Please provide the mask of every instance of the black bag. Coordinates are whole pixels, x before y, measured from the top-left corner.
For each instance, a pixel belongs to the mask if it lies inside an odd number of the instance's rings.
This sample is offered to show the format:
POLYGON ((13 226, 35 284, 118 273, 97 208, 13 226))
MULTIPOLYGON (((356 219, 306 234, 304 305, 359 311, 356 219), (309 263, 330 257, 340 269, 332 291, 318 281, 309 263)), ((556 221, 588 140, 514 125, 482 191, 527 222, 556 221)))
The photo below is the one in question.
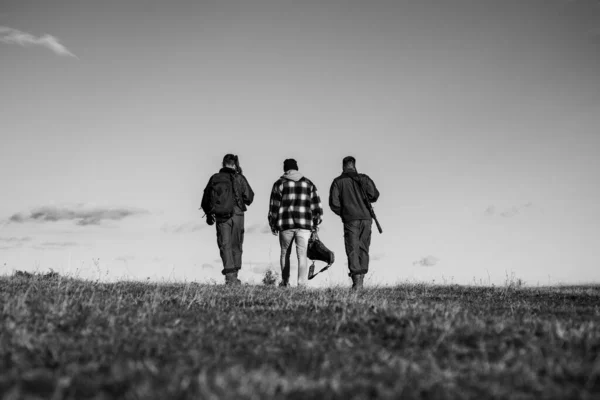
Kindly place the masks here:
POLYGON ((230 218, 234 214, 235 197, 233 175, 226 173, 220 173, 213 176, 210 187, 208 188, 209 192, 209 210, 206 215, 213 215, 217 218, 221 219, 225 218, 226 219, 230 218))
POLYGON ((312 265, 309 268, 309 274, 308 278, 309 280, 313 279, 316 275, 327 270, 333 263, 335 259, 334 253, 325 246, 320 240, 316 232, 312 232, 308 242, 307 253, 307 257, 313 261, 312 265), (316 273, 314 272, 315 268, 315 261, 322 261, 328 264, 316 273))

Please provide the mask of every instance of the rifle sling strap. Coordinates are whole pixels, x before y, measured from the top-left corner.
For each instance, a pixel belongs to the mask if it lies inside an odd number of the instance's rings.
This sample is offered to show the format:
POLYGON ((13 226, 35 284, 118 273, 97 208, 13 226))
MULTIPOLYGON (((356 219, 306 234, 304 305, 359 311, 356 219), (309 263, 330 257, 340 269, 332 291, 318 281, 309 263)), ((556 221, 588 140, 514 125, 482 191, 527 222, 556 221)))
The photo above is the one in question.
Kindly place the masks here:
MULTIPOLYGON (((350 177, 357 185, 358 183, 358 192, 361 198, 370 206, 371 203, 370 202, 367 196, 367 194, 363 187, 359 177, 358 177, 355 179, 354 177, 350 177)), ((355 191, 356 189, 356 184, 355 186, 355 191)))

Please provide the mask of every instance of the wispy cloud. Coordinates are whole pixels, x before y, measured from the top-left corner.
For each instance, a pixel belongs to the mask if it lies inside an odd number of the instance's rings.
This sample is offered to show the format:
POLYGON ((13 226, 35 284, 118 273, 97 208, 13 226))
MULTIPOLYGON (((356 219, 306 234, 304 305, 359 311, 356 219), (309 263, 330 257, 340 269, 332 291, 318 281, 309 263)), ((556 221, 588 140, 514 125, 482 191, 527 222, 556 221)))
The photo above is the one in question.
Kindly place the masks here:
POLYGON ((498 215, 505 218, 509 218, 514 217, 520 214, 525 210, 533 206, 534 205, 530 202, 522 205, 517 205, 504 209, 501 211, 497 211, 495 205, 491 205, 483 212, 487 216, 491 216, 498 215))
POLYGON ((65 241, 63 242, 46 242, 40 243, 39 248, 57 248, 74 247, 78 246, 78 243, 74 242, 65 241))
POLYGON ((268 224, 263 224, 257 223, 251 225, 246 228, 245 227, 245 232, 249 234, 257 233, 258 232, 262 234, 267 234, 272 233, 268 224))
POLYGON ((47 34, 38 37, 34 35, 11 28, 3 26, 0 26, 0 42, 11 44, 17 44, 23 46, 27 46, 34 45, 46 47, 58 55, 79 58, 68 49, 54 36, 47 34))
POLYGON ((32 238, 28 237, 0 237, 0 242, 7 243, 21 243, 28 242, 32 240, 32 238))
POLYGON ((373 254, 369 257, 371 261, 379 261, 383 259, 384 258, 384 254, 376 253, 378 254, 373 254))
POLYGON ((15 249, 23 246, 24 243, 29 242, 32 240, 30 237, 0 237, 0 250, 6 250, 15 249))
POLYGON ((252 273, 264 274, 267 270, 271 269, 275 271, 275 272, 280 270, 279 266, 275 266, 270 262, 247 262, 249 263, 244 263, 244 268, 248 268, 248 270, 254 272, 252 273))
POLYGON ((507 218, 513 217, 519 214, 519 208, 515 206, 505 210, 500 213, 501 216, 507 218))
POLYGON ((427 256, 417 261, 413 262, 413 265, 423 266, 427 267, 431 266, 435 266, 439 261, 438 257, 432 256, 427 256))
POLYGON ((494 215, 496 212, 495 206, 491 205, 487 207, 487 208, 484 212, 485 215, 490 216, 494 215))
POLYGON ((176 224, 164 224, 161 229, 165 233, 179 234, 186 233, 191 233, 199 231, 208 227, 211 227, 205 222, 186 222, 188 223, 176 224))
POLYGON ((99 225, 104 221, 119 221, 132 216, 148 214, 148 211, 140 209, 124 207, 115 208, 101 207, 88 207, 80 205, 71 207, 65 206, 61 207, 51 206, 45 206, 33 209, 27 212, 14 214, 9 219, 9 223, 24 223, 28 222, 47 223, 65 221, 74 221, 78 226, 99 225))

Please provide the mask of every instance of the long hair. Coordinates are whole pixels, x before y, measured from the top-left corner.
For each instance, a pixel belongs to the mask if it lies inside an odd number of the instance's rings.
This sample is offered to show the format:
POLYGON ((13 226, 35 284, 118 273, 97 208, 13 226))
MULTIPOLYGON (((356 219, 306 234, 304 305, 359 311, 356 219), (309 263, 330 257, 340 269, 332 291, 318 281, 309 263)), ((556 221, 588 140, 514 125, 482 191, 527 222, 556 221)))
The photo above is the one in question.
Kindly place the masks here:
POLYGON ((234 164, 236 172, 239 174, 242 174, 242 168, 240 167, 239 160, 237 155, 230 154, 226 154, 223 159, 222 165, 225 167, 228 165, 234 164))

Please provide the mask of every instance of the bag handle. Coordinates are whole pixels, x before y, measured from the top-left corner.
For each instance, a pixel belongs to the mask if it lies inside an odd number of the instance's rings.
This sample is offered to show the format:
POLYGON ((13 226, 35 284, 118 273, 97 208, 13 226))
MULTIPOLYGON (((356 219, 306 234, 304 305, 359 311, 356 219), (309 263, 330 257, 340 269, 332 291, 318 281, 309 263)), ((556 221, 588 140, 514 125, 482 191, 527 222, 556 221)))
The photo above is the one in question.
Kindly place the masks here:
POLYGON ((311 230, 311 234, 309 240, 312 241, 318 241, 319 239, 319 237, 316 230, 312 231, 311 230))

